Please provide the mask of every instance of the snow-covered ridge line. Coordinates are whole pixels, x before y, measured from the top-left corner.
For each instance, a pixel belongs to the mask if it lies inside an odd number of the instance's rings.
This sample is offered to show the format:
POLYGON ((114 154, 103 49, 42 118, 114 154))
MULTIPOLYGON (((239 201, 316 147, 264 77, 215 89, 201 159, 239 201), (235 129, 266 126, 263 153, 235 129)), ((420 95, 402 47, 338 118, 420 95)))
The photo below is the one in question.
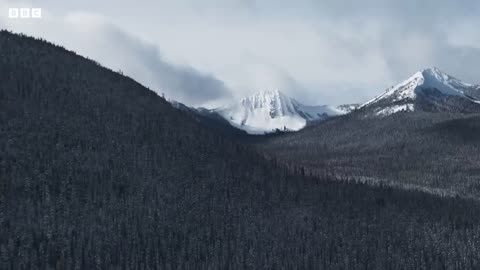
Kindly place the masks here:
POLYGON ((468 94, 478 92, 480 95, 480 86, 465 83, 456 78, 445 73, 436 68, 428 68, 417 72, 412 76, 406 80, 388 89, 383 93, 366 102, 359 107, 359 109, 370 107, 382 106, 385 108, 376 108, 377 115, 387 115, 402 111, 412 111, 416 110, 413 100, 417 100, 418 95, 428 96, 428 90, 435 90, 439 95, 457 97, 476 103, 480 102, 468 94))
MULTIPOLYGON (((463 82, 456 78, 446 74, 436 68, 428 68, 419 71, 406 80, 394 86, 372 99, 359 106, 355 104, 335 106, 324 105, 316 106, 305 105, 277 90, 260 91, 231 104, 212 110, 200 108, 194 110, 203 115, 212 115, 223 118, 233 126, 252 134, 262 134, 280 131, 296 131, 305 127, 308 122, 325 120, 330 117, 349 113, 355 111, 366 116, 379 116, 383 117, 400 112, 431 112, 480 113, 480 85, 474 85, 463 82)), ((177 107, 185 109, 185 105, 172 104, 177 107)))

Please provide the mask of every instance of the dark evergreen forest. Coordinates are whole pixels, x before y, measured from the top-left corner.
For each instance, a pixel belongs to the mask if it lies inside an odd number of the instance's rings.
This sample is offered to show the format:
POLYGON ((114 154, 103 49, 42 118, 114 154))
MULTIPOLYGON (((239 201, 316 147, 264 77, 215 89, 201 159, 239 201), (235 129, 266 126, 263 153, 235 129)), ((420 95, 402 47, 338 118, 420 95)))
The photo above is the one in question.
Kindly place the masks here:
MULTIPOLYGON (((173 107, 155 93, 132 80, 62 48, 43 41, 2 31, 0 35, 0 269, 449 269, 480 269, 480 204, 474 199, 433 195, 419 191, 398 189, 387 185, 369 185, 353 179, 341 181, 332 174, 318 174, 307 167, 264 158, 253 146, 212 131, 190 113, 173 107)), ((459 124, 446 122, 435 127, 440 129, 459 124)))
POLYGON ((480 198, 480 121, 480 115, 476 114, 412 112, 395 114, 388 117, 378 118, 364 117, 364 112, 360 111, 313 125, 299 132, 261 138, 256 145, 269 156, 277 159, 289 166, 302 167, 314 174, 361 179, 370 182, 381 182, 405 188, 414 188, 442 195, 480 198))

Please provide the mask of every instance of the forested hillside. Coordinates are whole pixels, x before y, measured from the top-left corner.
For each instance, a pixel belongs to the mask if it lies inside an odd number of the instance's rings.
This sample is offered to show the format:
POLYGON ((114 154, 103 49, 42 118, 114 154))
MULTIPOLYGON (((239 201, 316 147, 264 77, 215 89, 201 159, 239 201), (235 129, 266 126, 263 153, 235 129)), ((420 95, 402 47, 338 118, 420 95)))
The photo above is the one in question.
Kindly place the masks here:
POLYGON ((365 117, 359 112, 315 125, 297 133, 271 137, 264 140, 258 146, 269 155, 290 166, 299 167, 313 175, 322 175, 326 174, 377 182, 379 181, 403 187, 427 190, 438 194, 457 195, 479 198, 480 194, 480 128, 479 115, 475 114, 411 112, 394 114, 387 117, 365 117))
POLYGON ((175 108, 154 93, 134 81, 64 49, 43 41, 2 31, 0 40, 0 269, 340 269, 478 269, 480 265, 480 209, 477 201, 459 198, 446 198, 415 191, 404 191, 384 186, 373 187, 352 181, 344 182, 324 177, 311 177, 304 169, 295 173, 280 163, 265 160, 250 147, 230 140, 205 128, 189 114, 175 108))

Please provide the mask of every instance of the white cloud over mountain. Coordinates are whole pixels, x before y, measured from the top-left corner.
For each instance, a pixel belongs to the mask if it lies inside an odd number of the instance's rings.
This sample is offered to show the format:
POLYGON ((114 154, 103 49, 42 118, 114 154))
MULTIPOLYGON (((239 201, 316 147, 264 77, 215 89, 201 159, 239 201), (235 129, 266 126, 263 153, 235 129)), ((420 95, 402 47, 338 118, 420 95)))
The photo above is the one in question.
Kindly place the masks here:
MULTIPOLYGON (((480 83, 477 65, 480 61, 480 49, 477 44, 480 39, 480 30, 474 26, 479 24, 480 3, 476 1, 383 1, 378 0, 362 1, 347 0, 333 1, 214 0, 206 1, 182 0, 177 1, 147 0, 135 4, 130 1, 70 1, 48 0, 42 2, 34 1, 30 4, 41 5, 47 18, 34 25, 2 18, 0 24, 10 29, 44 37, 73 49, 115 69, 121 69, 146 85, 164 90, 170 96, 192 105, 208 104, 217 100, 229 99, 232 94, 238 98, 263 89, 279 89, 300 101, 312 104, 336 104, 365 101, 379 91, 425 67, 436 66, 467 81, 480 83), (64 21, 72 23, 77 27, 65 29, 64 21)), ((9 0, 5 6, 14 5, 17 1, 9 0)))

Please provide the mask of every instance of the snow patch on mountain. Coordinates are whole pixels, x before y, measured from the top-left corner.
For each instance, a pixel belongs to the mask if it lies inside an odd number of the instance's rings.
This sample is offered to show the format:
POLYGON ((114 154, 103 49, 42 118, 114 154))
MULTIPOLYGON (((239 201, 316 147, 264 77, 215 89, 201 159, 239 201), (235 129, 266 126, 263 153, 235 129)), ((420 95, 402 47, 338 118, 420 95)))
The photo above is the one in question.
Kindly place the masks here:
POLYGON ((414 111, 414 104, 403 104, 401 105, 395 105, 381 109, 375 113, 377 114, 375 115, 384 116, 390 115, 395 113, 400 112, 414 111))

